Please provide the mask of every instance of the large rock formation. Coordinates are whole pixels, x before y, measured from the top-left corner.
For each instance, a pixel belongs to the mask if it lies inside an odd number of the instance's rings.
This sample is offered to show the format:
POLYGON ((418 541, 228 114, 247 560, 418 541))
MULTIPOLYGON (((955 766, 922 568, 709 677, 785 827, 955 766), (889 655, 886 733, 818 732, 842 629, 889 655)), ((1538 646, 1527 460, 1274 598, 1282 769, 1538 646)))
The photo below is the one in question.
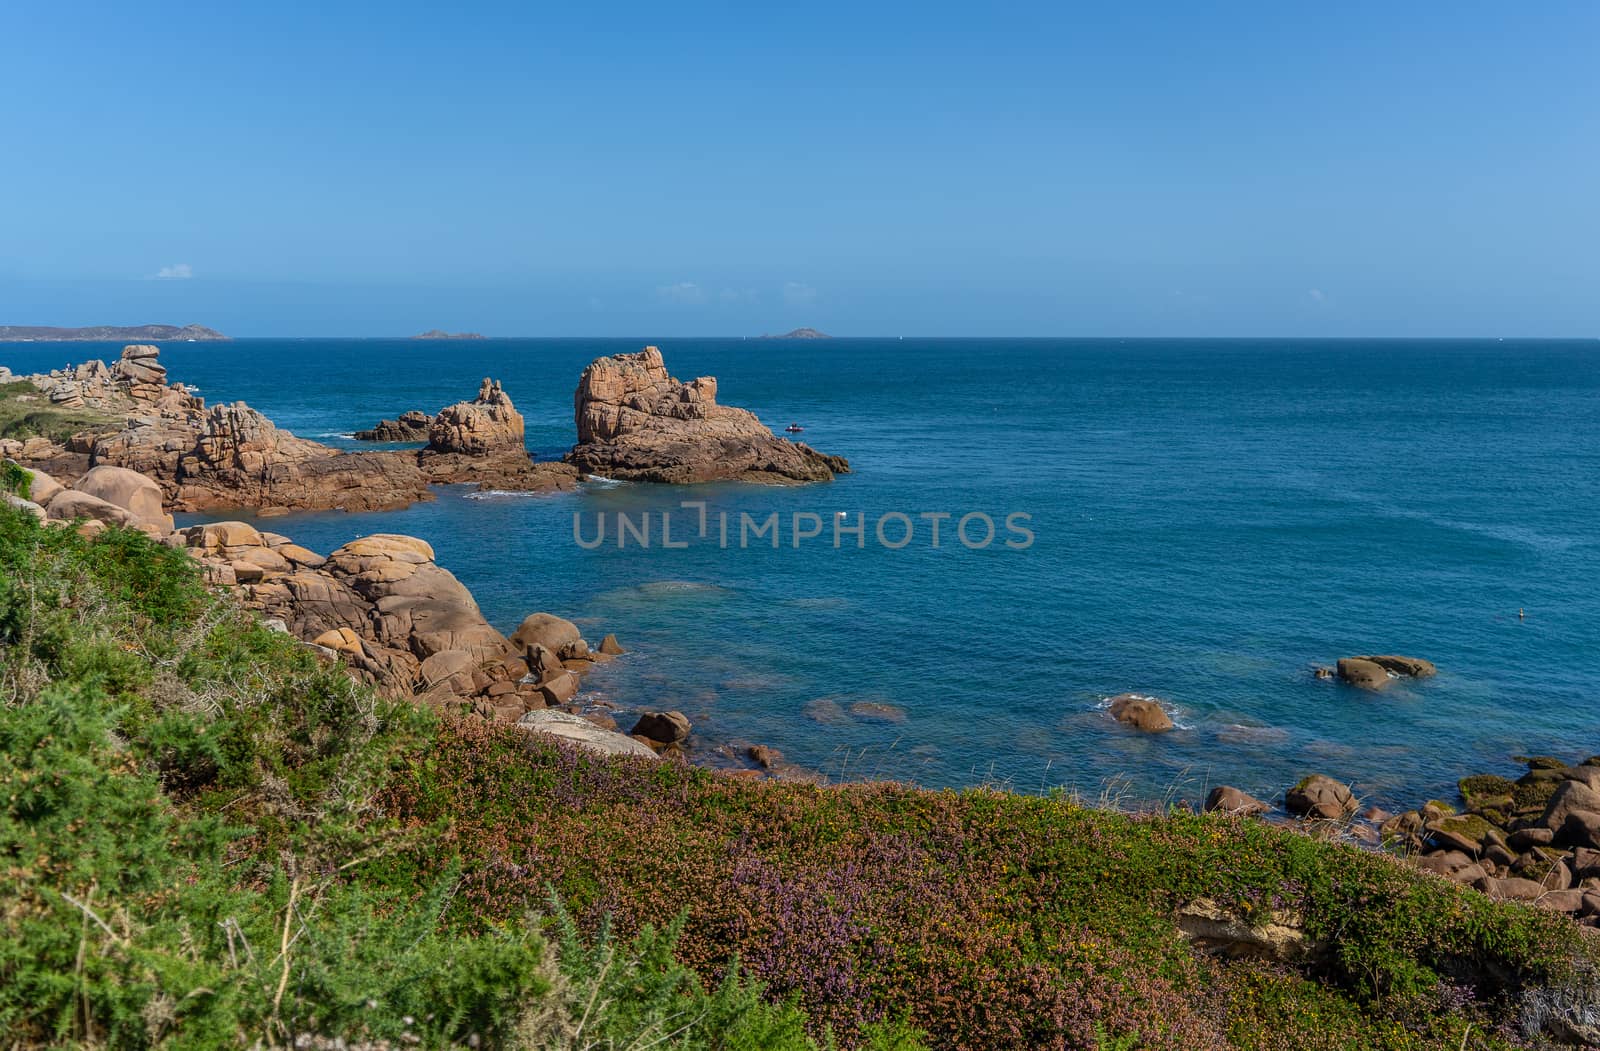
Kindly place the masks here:
MULTIPOLYGON (((246 605, 282 625, 291 635, 320 648, 394 696, 423 695, 435 701, 463 698, 483 717, 514 723, 529 711, 562 705, 574 712, 583 673, 592 665, 612 658, 591 653, 573 626, 558 655, 504 636, 487 623, 469 591, 447 570, 437 564, 432 546, 414 537, 381 533, 352 541, 324 558, 279 535, 262 532, 243 522, 217 522, 182 529, 172 537, 202 564, 209 583, 235 589, 246 605)), ((534 614, 530 622, 571 625, 547 614, 534 614)))
POLYGON ((114 421, 73 436, 65 445, 24 443, 20 448, 2 450, 28 465, 75 476, 102 466, 129 469, 159 484, 167 509, 197 511, 227 508, 251 508, 266 511, 333 508, 364 510, 395 508, 432 497, 414 454, 391 452, 345 453, 277 429, 269 419, 242 403, 209 407, 180 384, 169 384, 156 346, 139 344, 126 347, 118 361, 109 368, 100 360, 28 378, 57 405, 95 409, 114 421))
POLYGON ((384 452, 344 453, 278 429, 271 420, 242 402, 208 407, 185 407, 130 417, 124 429, 94 442, 90 462, 126 467, 158 480, 172 508, 191 511, 250 507, 266 511, 320 508, 355 510, 393 509, 431 498, 424 476, 408 454, 384 452))
POLYGON ((738 480, 783 483, 826 481, 850 469, 843 458, 823 455, 805 445, 777 438, 749 411, 716 404, 716 378, 702 377, 685 383, 669 375, 659 350, 651 345, 640 352, 597 359, 583 371, 574 399, 578 441, 566 459, 581 470, 614 478, 682 484, 718 480, 738 480))
POLYGON ((448 406, 433 419, 428 428, 429 450, 446 454, 454 453, 478 456, 515 451, 525 452, 523 418, 498 382, 485 377, 474 400, 448 406))
POLYGON ((410 410, 394 420, 383 420, 370 431, 357 432, 357 439, 380 441, 426 440, 429 444, 415 455, 417 465, 429 483, 475 483, 482 489, 537 491, 575 488, 578 478, 577 468, 565 463, 535 462, 526 450, 523 418, 497 380, 484 378, 475 399, 450 405, 431 418, 419 410, 410 410))

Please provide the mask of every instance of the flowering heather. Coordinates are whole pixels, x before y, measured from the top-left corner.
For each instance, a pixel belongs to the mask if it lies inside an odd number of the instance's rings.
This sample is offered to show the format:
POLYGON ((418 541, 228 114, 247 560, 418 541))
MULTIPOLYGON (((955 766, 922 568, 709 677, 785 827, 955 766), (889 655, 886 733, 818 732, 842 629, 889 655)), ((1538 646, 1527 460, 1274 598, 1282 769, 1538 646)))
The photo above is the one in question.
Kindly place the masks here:
POLYGON ((1184 814, 1141 818, 1088 809, 1062 798, 1031 798, 996 791, 936 792, 883 783, 829 787, 742 779, 677 764, 596 758, 505 727, 463 721, 444 725, 426 756, 398 770, 379 802, 401 826, 431 830, 429 849, 395 861, 395 877, 426 883, 452 863, 461 866, 450 921, 469 929, 511 921, 539 907, 551 887, 590 925, 608 916, 625 932, 686 916, 678 957, 712 981, 731 955, 774 996, 794 998, 819 1034, 828 1027, 849 1047, 863 1026, 885 1018, 908 1020, 941 1048, 1408 1048, 1509 1046, 1486 1034, 1514 1013, 1525 990, 1562 980, 1577 948, 1572 928, 1545 914, 1496 904, 1380 857, 1253 822, 1184 814), (1192 948, 1174 922, 1177 909, 1202 897, 1249 921, 1296 913, 1314 950, 1294 966, 1213 958, 1192 948))

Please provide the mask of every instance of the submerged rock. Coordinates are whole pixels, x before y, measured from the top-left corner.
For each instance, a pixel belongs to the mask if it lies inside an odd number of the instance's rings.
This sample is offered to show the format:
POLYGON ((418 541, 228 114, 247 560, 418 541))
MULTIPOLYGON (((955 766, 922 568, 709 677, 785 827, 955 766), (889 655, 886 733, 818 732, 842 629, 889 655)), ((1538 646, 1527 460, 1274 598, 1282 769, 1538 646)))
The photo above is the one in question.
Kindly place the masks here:
POLYGON ((1145 733, 1162 733, 1174 729, 1174 723, 1159 702, 1154 699, 1133 693, 1125 693, 1112 697, 1107 703, 1107 709, 1117 722, 1145 733))
POLYGON ((1394 655, 1370 655, 1340 658, 1335 667, 1339 679, 1363 689, 1380 690, 1386 687, 1397 677, 1423 678, 1435 675, 1437 671, 1435 665, 1425 659, 1394 655))

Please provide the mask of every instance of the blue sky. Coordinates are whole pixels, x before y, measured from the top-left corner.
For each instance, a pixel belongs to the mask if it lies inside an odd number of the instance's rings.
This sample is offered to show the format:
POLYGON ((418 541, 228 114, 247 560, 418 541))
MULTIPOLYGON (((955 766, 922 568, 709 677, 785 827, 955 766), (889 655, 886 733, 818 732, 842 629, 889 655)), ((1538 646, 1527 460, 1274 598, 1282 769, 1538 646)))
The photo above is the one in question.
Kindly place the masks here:
POLYGON ((83 4, 22 0, 0 7, 0 208, 0 324, 203 322, 237 335, 402 334, 434 326, 505 335, 744 335, 805 325, 861 335, 1600 335, 1600 4, 1413 4, 611 4, 465 3, 83 4))

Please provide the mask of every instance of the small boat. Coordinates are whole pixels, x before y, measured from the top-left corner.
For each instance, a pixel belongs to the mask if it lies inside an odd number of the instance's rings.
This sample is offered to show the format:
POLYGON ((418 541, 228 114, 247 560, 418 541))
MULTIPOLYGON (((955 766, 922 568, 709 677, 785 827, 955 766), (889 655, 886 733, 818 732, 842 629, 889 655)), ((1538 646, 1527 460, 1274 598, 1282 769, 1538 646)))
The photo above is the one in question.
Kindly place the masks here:
POLYGON ((800 433, 804 431, 804 427, 797 423, 793 423, 784 429, 788 433, 800 433))

